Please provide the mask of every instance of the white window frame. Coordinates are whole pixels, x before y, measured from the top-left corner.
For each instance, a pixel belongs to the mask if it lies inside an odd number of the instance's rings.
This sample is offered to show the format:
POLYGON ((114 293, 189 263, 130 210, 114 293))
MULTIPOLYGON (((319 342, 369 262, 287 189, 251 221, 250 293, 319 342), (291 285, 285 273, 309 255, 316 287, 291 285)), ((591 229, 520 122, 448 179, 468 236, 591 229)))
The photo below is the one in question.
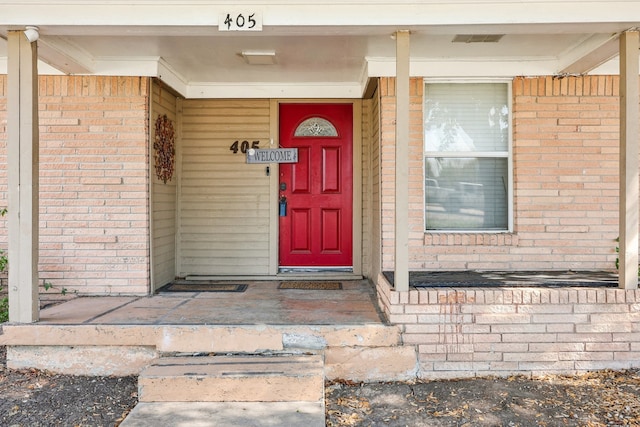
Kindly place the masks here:
MULTIPOLYGON (((426 234, 458 233, 471 234, 486 234, 513 233, 514 227, 514 181, 513 158, 513 104, 512 79, 451 79, 423 78, 424 89, 429 84, 436 84, 440 83, 453 84, 502 83, 507 84, 507 103, 509 111, 508 121, 509 126, 507 151, 501 152, 478 152, 472 157, 479 158, 507 158, 508 189, 507 194, 507 228, 503 230, 499 229, 449 229, 427 230, 427 220, 424 205, 422 210, 423 214, 423 232, 426 234), (501 157, 496 157, 496 153, 503 154, 501 157)), ((423 110, 422 125, 423 129, 422 136, 422 145, 423 149, 422 164, 422 186, 423 196, 422 194, 423 206, 426 199, 426 186, 424 185, 426 177, 425 160, 428 157, 443 157, 441 152, 429 152, 424 150, 424 125, 426 117, 426 112, 424 108, 425 100, 425 95, 423 95, 422 104, 423 110)), ((469 158, 469 152, 447 152, 446 158, 469 158)))

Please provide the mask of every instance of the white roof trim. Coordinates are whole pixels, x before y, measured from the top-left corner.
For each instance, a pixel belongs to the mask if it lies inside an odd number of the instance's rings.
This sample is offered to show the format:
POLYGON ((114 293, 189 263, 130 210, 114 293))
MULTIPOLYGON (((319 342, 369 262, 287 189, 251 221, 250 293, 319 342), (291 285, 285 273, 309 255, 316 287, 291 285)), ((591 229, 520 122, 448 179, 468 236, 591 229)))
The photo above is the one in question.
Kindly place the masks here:
POLYGON ((615 34, 608 36, 593 36, 587 41, 576 51, 574 56, 565 58, 564 65, 560 65, 561 69, 559 72, 569 74, 581 74, 586 73, 601 65, 615 57, 619 54, 619 35, 615 34))
POLYGON ((357 25, 396 26, 427 25, 524 24, 547 23, 630 22, 639 21, 640 11, 640 2, 629 0, 604 1, 556 0, 510 0, 440 1, 432 0, 414 1, 328 0, 309 2, 302 0, 281 0, 277 5, 269 0, 238 1, 172 0, 122 0, 102 1, 80 0, 47 0, 21 0, 0 2, 0 25, 129 26, 209 26, 217 29, 218 19, 223 12, 234 10, 258 10, 263 13, 265 27, 316 26, 329 26, 333 27, 357 25), (549 7, 553 7, 553 13, 549 13, 549 7))
POLYGON ((157 69, 157 77, 180 94, 180 95, 185 96, 188 91, 188 84, 185 78, 175 71, 164 59, 160 58, 158 62, 157 69))
MULTIPOLYGON (((533 60, 529 57, 526 63, 519 60, 495 60, 489 61, 485 58, 476 60, 470 59, 461 60, 431 59, 411 58, 410 73, 411 77, 450 77, 454 78, 461 77, 503 77, 507 78, 519 75, 548 75, 550 69, 558 69, 557 59, 553 58, 541 59, 537 58, 533 60)), ((394 77, 396 72, 395 58, 367 58, 369 77, 394 77)))
POLYGON ((46 63, 51 64, 64 73, 69 74, 89 74, 93 72, 94 68, 94 64, 92 56, 87 52, 71 43, 66 38, 55 36, 50 36, 39 40, 38 45, 38 55, 40 59, 46 63))
POLYGON ((225 83, 193 83, 188 86, 186 96, 188 98, 290 98, 294 99, 305 98, 350 98, 357 99, 361 98, 364 89, 359 82, 349 83, 320 83, 279 84, 267 83, 235 83, 231 84, 225 83))

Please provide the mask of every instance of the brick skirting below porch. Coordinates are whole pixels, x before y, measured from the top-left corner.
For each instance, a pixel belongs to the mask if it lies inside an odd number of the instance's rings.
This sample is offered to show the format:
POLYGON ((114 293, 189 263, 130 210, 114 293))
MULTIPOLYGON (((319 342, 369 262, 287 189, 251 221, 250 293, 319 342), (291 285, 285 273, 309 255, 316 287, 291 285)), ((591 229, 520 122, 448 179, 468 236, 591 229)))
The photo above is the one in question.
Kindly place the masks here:
POLYGON ((418 357, 418 377, 426 379, 445 378, 459 378, 490 375, 507 376, 515 374, 540 375, 551 373, 573 373, 604 369, 620 369, 640 367, 640 290, 627 290, 615 288, 581 287, 546 288, 542 287, 412 288, 406 292, 396 292, 382 274, 377 278, 378 302, 391 323, 400 326, 403 345, 416 347, 418 357))

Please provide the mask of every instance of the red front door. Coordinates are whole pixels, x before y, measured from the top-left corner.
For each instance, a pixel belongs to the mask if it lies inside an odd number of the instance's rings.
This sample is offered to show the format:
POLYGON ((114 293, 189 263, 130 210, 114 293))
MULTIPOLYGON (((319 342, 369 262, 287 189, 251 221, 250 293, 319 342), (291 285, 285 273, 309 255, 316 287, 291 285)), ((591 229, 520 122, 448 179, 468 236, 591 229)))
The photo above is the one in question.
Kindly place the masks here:
POLYGON ((352 104, 280 104, 280 145, 284 148, 298 148, 298 163, 280 165, 280 199, 286 198, 286 211, 279 221, 279 263, 281 267, 352 267, 352 163, 353 129, 352 104))

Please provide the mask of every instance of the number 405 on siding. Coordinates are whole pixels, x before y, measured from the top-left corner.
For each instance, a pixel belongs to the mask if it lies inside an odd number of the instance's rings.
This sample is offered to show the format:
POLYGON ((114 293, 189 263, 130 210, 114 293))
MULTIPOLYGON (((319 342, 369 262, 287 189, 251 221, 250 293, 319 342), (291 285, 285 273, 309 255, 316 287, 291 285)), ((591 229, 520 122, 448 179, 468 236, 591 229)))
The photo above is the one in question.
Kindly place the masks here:
POLYGON ((255 11, 242 11, 238 12, 226 12, 220 14, 218 28, 219 31, 262 31, 262 13, 255 11))

